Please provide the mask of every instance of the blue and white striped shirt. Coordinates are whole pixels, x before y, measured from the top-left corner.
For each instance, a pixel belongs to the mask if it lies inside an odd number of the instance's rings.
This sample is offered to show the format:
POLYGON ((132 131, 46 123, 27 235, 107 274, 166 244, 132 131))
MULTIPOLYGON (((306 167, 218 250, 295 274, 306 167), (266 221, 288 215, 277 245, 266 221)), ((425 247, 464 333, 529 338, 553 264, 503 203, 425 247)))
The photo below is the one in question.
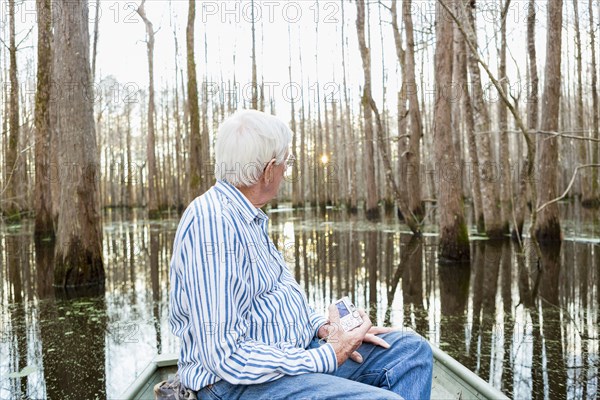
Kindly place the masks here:
POLYGON ((285 375, 295 375, 312 372, 330 373, 336 371, 337 363, 334 348, 329 343, 314 349, 306 349, 325 319, 308 306, 307 298, 289 271, 280 252, 276 248, 267 233, 268 216, 253 205, 238 189, 224 181, 218 181, 213 187, 190 204, 181 218, 174 241, 170 272, 170 325, 174 334, 180 337, 181 348, 178 366, 182 384, 188 388, 196 390, 222 379, 233 384, 256 384, 275 380, 285 375))

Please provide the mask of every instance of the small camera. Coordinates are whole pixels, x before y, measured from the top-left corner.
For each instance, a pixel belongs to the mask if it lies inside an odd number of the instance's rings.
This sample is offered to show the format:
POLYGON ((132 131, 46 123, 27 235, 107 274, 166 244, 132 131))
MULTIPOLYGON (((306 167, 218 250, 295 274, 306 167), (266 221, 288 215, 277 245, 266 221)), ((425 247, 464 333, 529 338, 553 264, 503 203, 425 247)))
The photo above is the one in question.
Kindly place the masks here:
POLYGON ((340 317, 340 322, 342 327, 346 332, 351 330, 361 325, 363 321, 358 312, 356 308, 349 298, 346 296, 339 300, 334 303, 338 310, 340 317))

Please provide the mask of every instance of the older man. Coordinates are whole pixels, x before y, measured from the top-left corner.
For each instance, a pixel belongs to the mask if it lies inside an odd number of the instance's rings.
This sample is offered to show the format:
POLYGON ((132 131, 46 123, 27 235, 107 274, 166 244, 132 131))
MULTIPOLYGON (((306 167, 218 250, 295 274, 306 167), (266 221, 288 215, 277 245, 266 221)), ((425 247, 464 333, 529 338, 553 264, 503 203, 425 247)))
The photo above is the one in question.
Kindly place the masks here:
POLYGON ((268 236, 268 217, 260 208, 276 196, 291 156, 290 143, 292 134, 287 125, 275 117, 256 111, 239 111, 222 123, 217 136, 215 172, 217 183, 189 205, 181 219, 175 238, 170 273, 170 326, 181 341, 179 372, 183 386, 198 392, 200 398, 229 399, 385 399, 427 399, 430 395, 432 364, 431 349, 425 340, 416 335, 374 327, 363 310, 358 311, 365 323, 347 332, 340 328, 340 317, 336 306, 329 306, 329 321, 309 307, 305 294, 290 273, 281 254, 268 236))

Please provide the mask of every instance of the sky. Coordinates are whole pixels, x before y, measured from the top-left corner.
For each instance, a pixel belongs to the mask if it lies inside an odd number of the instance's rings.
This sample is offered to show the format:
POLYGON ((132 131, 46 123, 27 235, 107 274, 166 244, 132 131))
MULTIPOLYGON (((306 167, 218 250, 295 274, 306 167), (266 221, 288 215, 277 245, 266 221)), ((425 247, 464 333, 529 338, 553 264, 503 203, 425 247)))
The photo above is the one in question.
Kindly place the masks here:
MULTIPOLYGON (((335 97, 342 91, 341 21, 346 20, 345 35, 347 39, 346 68, 348 81, 356 97, 363 82, 362 63, 358 49, 355 24, 355 3, 334 1, 258 1, 254 3, 259 80, 264 79, 276 99, 278 108, 288 110, 290 97, 299 100, 298 88, 303 86, 305 98, 315 103, 318 91, 321 96, 335 97), (292 84, 287 75, 291 59, 292 84)), ((196 61, 199 76, 208 75, 210 93, 216 96, 223 92, 234 75, 241 86, 234 90, 239 97, 249 98, 251 77, 251 25, 253 4, 249 1, 205 1, 197 3, 196 36, 196 61), (209 45, 204 48, 204 39, 209 45)), ((144 43, 145 29, 140 18, 134 12, 135 3, 109 3, 103 4, 100 29, 99 62, 101 75, 114 74, 120 82, 133 82, 145 87, 147 80, 147 62, 144 43)), ((401 82, 388 10, 373 4, 370 8, 370 41, 372 64, 373 96, 381 103, 385 87, 387 104, 395 108, 396 94, 401 82), (382 74, 386 74, 385 86, 382 74)), ((148 14, 156 29, 156 82, 173 84, 174 68, 174 48, 173 29, 178 32, 179 41, 180 67, 184 61, 187 1, 155 1, 148 4, 148 14)), ((509 46, 517 63, 509 63, 509 72, 517 77, 517 68, 524 74, 525 49, 523 45, 527 1, 514 1, 509 13, 509 46)), ((495 39, 492 25, 497 22, 498 2, 481 2, 480 25, 488 30, 488 46, 482 49, 495 69, 495 39)), ((415 26, 432 25, 435 14, 434 1, 416 1, 412 7, 415 26)), ((426 95, 432 99, 434 88, 432 62, 423 63, 426 95)), ((432 60, 434 52, 434 42, 430 40, 426 55, 432 60)), ((538 56, 544 55, 543 42, 538 47, 538 56)), ((485 39, 483 30, 480 34, 483 43, 485 39)))
MULTIPOLYGON (((287 2, 267 1, 255 3, 256 35, 258 79, 265 81, 267 93, 272 93, 279 107, 287 108, 290 99, 299 100, 301 86, 306 92, 304 96, 315 101, 317 93, 335 95, 341 90, 342 77, 341 54, 341 30, 342 8, 340 2, 287 2), (290 83, 288 67, 292 64, 292 79, 290 83), (300 68, 300 57, 302 61, 302 72, 300 68)), ((238 97, 249 98, 251 78, 251 35, 252 5, 250 1, 220 2, 197 2, 195 46, 198 77, 208 75, 209 95, 218 96, 228 88, 227 84, 234 76, 240 87, 233 89, 238 97)), ((101 36, 99 47, 99 73, 103 75, 113 74, 120 82, 133 82, 142 86, 147 84, 147 58, 144 40, 145 28, 139 16, 132 12, 133 3, 114 3, 109 16, 100 21, 101 36)), ((174 85, 175 53, 173 30, 178 33, 179 65, 185 67, 185 26, 187 22, 187 1, 155 1, 148 4, 148 17, 153 21, 156 31, 156 83, 174 85)), ((347 59, 349 82, 356 83, 362 76, 362 65, 358 55, 354 25, 346 26, 350 34, 348 46, 352 46, 347 59)), ((394 75, 396 71, 393 38, 388 34, 386 60, 394 75)), ((354 17, 354 4, 344 4, 344 18, 354 17)))
MULTIPOLYGON (((264 80, 267 93, 272 93, 276 100, 277 114, 289 114, 290 98, 301 100, 300 87, 304 90, 303 98, 316 106, 317 94, 333 99, 340 97, 342 86, 341 20, 345 20, 347 78, 355 107, 363 80, 362 65, 356 35, 354 2, 300 0, 296 1, 258 1, 254 3, 259 81, 264 80), (291 83, 288 68, 290 63, 293 69, 291 83)), ((251 27, 253 3, 249 1, 229 0, 225 1, 197 1, 195 35, 196 62, 199 81, 206 75, 210 96, 220 96, 234 76, 239 85, 235 90, 238 98, 249 98, 251 77, 251 27)), ((101 0, 97 8, 95 0, 90 2, 90 35, 93 30, 94 12, 99 11, 99 36, 96 81, 112 75, 120 84, 120 100, 138 88, 146 89, 148 80, 145 25, 135 11, 140 2, 108 0, 101 0)), ((174 31, 177 35, 179 45, 177 61, 187 78, 185 59, 185 30, 188 2, 184 0, 151 0, 146 3, 146 11, 156 33, 155 58, 155 90, 175 85, 175 52, 174 31)), ((402 77, 399 70, 388 10, 372 1, 369 9, 373 94, 380 107, 384 97, 388 107, 394 109, 402 77)), ((508 17, 508 75, 516 91, 523 90, 526 70, 526 51, 525 28, 528 0, 512 0, 508 17)), ((17 41, 23 41, 19 55, 20 70, 29 65, 29 75, 34 71, 34 51, 37 34, 35 27, 35 1, 17 2, 17 41)), ((482 54, 495 72, 499 3, 491 0, 478 2, 479 40, 482 54)), ((426 99, 433 100, 433 59, 435 42, 431 40, 420 54, 427 57, 422 65, 417 59, 417 74, 423 69, 426 99)), ((415 28, 432 27, 435 14, 435 1, 413 1, 412 12, 415 28)), ((539 1, 536 42, 540 74, 543 70, 545 53, 546 1, 539 1)), ((563 53, 570 51, 570 57, 563 58, 563 66, 574 63, 572 36, 572 3, 565 2, 564 40, 563 53)), ((3 0, 0 7, 2 31, 7 33, 7 3, 3 0)), ((581 1, 580 9, 582 29, 587 28, 587 1, 581 1)), ((487 94, 493 101, 497 96, 491 89, 487 94)), ((423 45, 417 35, 417 46, 423 50, 423 45)), ((31 76, 22 84, 32 84, 31 76)), ((6 59, 0 61, 6 66, 6 59)))

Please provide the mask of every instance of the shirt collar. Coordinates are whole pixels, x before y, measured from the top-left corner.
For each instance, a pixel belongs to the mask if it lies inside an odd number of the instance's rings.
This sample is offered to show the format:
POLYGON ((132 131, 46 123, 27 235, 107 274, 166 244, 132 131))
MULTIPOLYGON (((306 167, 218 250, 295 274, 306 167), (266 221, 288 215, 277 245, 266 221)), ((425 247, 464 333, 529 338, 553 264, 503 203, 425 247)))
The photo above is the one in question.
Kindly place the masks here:
POLYGON ((268 220, 268 216, 260 209, 256 207, 242 194, 240 190, 228 182, 223 180, 216 180, 215 189, 225 195, 248 223, 256 219, 262 222, 268 220))

